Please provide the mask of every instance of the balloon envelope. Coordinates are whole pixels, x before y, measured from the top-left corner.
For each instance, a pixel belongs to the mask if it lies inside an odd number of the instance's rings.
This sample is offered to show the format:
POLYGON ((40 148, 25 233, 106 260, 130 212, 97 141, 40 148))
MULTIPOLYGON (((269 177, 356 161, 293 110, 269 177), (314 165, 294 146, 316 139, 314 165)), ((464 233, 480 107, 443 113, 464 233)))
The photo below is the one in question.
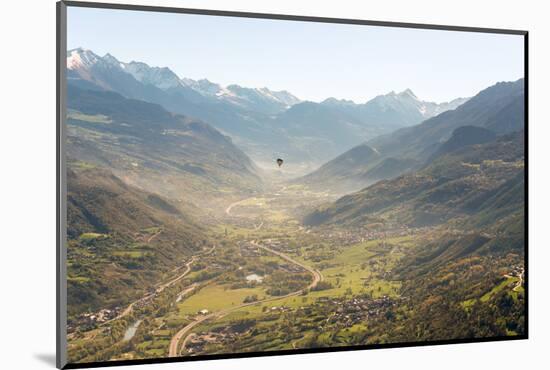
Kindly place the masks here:
POLYGON ((283 160, 279 158, 278 157, 277 161, 276 161, 279 167, 283 164, 283 160))

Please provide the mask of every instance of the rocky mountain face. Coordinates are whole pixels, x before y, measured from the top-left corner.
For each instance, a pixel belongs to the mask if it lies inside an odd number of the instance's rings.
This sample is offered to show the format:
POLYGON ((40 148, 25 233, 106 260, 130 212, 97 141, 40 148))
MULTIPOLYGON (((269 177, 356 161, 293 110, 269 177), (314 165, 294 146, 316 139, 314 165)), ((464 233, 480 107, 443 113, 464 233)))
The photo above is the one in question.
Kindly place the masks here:
POLYGON ((314 188, 327 187, 331 189, 340 189, 344 191, 357 190, 381 179, 389 178, 420 168, 440 151, 447 151, 458 145, 487 140, 493 137, 523 129, 524 105, 524 86, 522 79, 515 82, 507 82, 499 83, 484 90, 457 108, 428 119, 417 125, 399 129, 389 134, 380 136, 361 144, 361 148, 368 147, 378 155, 357 156, 355 148, 328 162, 315 171, 297 180, 314 188), (340 159, 354 157, 346 163, 340 159), (446 143, 452 136, 456 132, 451 142, 446 143))
POLYGON ((68 52, 67 61, 69 83, 86 89, 95 89, 117 92, 126 97, 159 104, 169 111, 201 119, 225 133, 256 162, 270 164, 274 158, 285 157, 289 166, 306 164, 306 168, 318 166, 362 142, 401 127, 412 125, 443 111, 454 109, 467 99, 457 99, 448 103, 438 104, 420 100, 410 90, 379 96, 363 104, 329 98, 322 103, 304 102, 287 91, 274 91, 267 88, 249 88, 236 85, 223 86, 205 79, 195 80, 180 77, 167 67, 153 67, 141 62, 122 62, 109 54, 101 57, 86 49, 75 49, 68 52))
POLYGON ((418 98, 409 88, 399 93, 393 92, 384 95, 380 95, 363 104, 356 104, 350 101, 330 98, 322 102, 322 104, 336 108, 367 121, 377 121, 381 124, 388 125, 393 128, 398 128, 413 125, 446 111, 455 109, 462 104, 466 102, 469 98, 457 98, 449 102, 439 103, 424 101, 418 98))
POLYGON ((187 98, 192 102, 224 102, 235 105, 240 108, 247 107, 251 110, 266 113, 275 113, 301 101, 287 91, 272 91, 266 88, 245 88, 234 84, 226 88, 205 79, 201 80, 194 80, 186 78, 181 79, 171 70, 167 67, 152 67, 142 62, 132 61, 128 63, 121 62, 109 53, 102 57, 95 54, 90 50, 78 48, 68 52, 67 61, 69 75, 73 83, 86 81, 104 88, 121 93, 130 97, 147 96, 146 91, 137 91, 131 92, 129 88, 137 85, 127 77, 131 77, 145 87, 153 87, 159 90, 149 89, 151 94, 159 94, 158 98, 162 98, 162 91, 187 98))

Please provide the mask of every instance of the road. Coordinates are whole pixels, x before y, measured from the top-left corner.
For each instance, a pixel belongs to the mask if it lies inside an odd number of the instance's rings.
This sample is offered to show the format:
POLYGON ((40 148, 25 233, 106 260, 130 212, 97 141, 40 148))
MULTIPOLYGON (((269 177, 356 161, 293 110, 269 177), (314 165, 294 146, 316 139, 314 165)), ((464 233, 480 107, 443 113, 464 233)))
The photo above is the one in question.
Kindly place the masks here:
POLYGON ((297 261, 282 253, 269 248, 257 243, 254 240, 250 243, 260 248, 278 256, 284 259, 289 262, 299 266, 311 273, 314 278, 312 282, 306 289, 310 289, 316 286, 318 282, 322 281, 322 274, 318 271, 314 269, 309 266, 297 261))
POLYGON ((185 264, 186 268, 184 272, 173 279, 167 282, 160 285, 156 288, 156 293, 160 293, 161 292, 168 287, 174 284, 186 276, 191 270, 191 265, 196 261, 197 257, 198 256, 192 256, 192 258, 185 264))
POLYGON ((312 281, 306 288, 281 296, 272 297, 253 302, 245 303, 203 316, 200 316, 180 330, 172 337, 169 348, 169 357, 177 357, 185 347, 191 335, 186 335, 195 327, 205 321, 222 317, 232 312, 248 306, 274 301, 300 295, 305 290, 313 289, 323 278, 322 274, 318 271, 302 263, 297 261, 282 253, 271 249, 253 241, 251 243, 260 248, 268 252, 276 255, 288 261, 301 267, 311 273, 313 277, 312 281), (183 337, 184 339, 180 350, 178 352, 178 346, 183 337))
POLYGON ((231 216, 231 209, 235 206, 236 206, 241 203, 250 199, 252 198, 247 198, 233 203, 228 206, 225 211, 225 213, 229 216, 231 216))
POLYGON ((260 228, 264 225, 264 221, 260 221, 262 222, 257 226, 254 227, 255 231, 256 230, 262 229, 260 228))
POLYGON ((522 287, 523 283, 523 277, 524 273, 523 272, 517 276, 507 274, 503 275, 506 278, 518 278, 518 280, 512 290, 517 292, 522 287))
POLYGON ((194 290, 198 285, 197 283, 194 283, 188 287, 183 291, 179 293, 177 299, 176 298, 176 303, 180 301, 186 294, 194 290))
POLYGON ((162 229, 158 231, 149 237, 146 242, 149 243, 155 238, 162 233, 162 229))
POLYGON ((513 289, 513 291, 519 291, 523 284, 524 272, 523 272, 519 275, 519 279, 516 285, 513 289))
MULTIPOLYGON (((249 197, 235 202, 230 204, 225 210, 225 213, 229 216, 233 216, 231 213, 232 208, 242 203, 252 200, 256 199, 257 201, 257 197, 249 197)), ((270 201, 274 199, 275 198, 265 198, 265 201, 270 201)))
POLYGON ((215 250, 216 246, 215 244, 210 250, 202 254, 192 256, 190 260, 185 264, 186 270, 174 278, 165 283, 162 283, 156 287, 155 292, 147 295, 129 304, 119 315, 112 319, 105 322, 101 324, 103 325, 107 324, 113 321, 124 317, 131 313, 134 306, 139 303, 147 300, 151 298, 156 294, 161 293, 165 289, 170 286, 176 283, 185 277, 191 270, 191 266, 196 260, 199 256, 203 255, 207 255, 211 253, 215 250))

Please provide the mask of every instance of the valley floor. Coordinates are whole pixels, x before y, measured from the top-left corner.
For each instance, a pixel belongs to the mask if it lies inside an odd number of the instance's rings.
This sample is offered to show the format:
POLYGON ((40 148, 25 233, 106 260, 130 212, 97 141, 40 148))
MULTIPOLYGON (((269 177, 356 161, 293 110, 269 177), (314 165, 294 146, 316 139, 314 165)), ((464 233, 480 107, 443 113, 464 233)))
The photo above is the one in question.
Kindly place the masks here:
MULTIPOLYGON (((306 228, 298 221, 304 209, 332 199, 331 195, 312 192, 303 187, 281 185, 263 194, 237 201, 226 206, 209 231, 216 243, 182 262, 181 267, 140 298, 119 309, 110 319, 98 319, 99 314, 89 315, 68 334, 70 362, 81 362, 263 351, 441 339, 432 325, 416 321, 417 327, 411 330, 410 323, 422 312, 430 308, 429 298, 436 300, 445 295, 439 287, 424 280, 411 284, 399 271, 400 262, 419 245, 434 238, 440 230, 433 228, 412 228, 401 225, 377 225, 354 229, 334 227, 306 228), (426 294, 419 302, 415 288, 434 289, 434 295, 426 294)), ((478 290, 460 289, 464 296, 449 298, 454 308, 465 315, 471 315, 482 303, 502 298, 502 293, 514 301, 521 299, 523 274, 520 255, 501 257, 489 267, 481 259, 460 261, 470 275, 482 265, 486 272, 471 280, 478 290), (484 283, 478 281, 488 276, 496 277, 484 283)), ((505 335, 520 335, 522 328, 509 326, 505 335)), ((433 301, 431 309, 439 309, 438 301, 433 301)), ((456 332, 454 338, 465 337, 464 332, 456 332)), ((431 311, 436 321, 438 312, 431 311)), ((471 336, 484 335, 472 331, 471 336)), ((494 336, 495 332, 487 332, 486 336, 494 336)), ((446 278, 455 285, 456 279, 446 278)))

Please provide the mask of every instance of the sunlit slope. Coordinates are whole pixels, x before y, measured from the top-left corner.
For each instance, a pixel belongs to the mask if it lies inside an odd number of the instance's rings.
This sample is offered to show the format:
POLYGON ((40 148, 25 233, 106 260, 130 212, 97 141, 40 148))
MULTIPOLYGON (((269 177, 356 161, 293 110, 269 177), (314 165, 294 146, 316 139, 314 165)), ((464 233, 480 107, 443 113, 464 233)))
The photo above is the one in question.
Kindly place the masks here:
POLYGON ((170 113, 158 105, 126 98, 114 92, 84 90, 70 86, 68 94, 68 135, 67 154, 70 161, 87 162, 110 169, 125 181, 154 192, 177 198, 187 195, 217 193, 221 190, 246 193, 260 189, 261 183, 257 168, 249 158, 233 144, 231 140, 209 125, 201 121, 170 113))
POLYGON ((163 277, 188 258, 210 244, 203 228, 178 206, 159 196, 138 189, 128 185, 108 171, 96 168, 77 168, 68 170, 67 181, 68 186, 67 201, 67 230, 69 242, 68 252, 68 306, 70 315, 102 308, 114 308, 142 295, 163 277))
POLYGON ((503 136, 490 143, 467 146, 439 157, 432 163, 420 171, 400 176, 391 180, 381 181, 358 192, 342 197, 334 203, 323 206, 308 215, 304 221, 309 225, 328 224, 338 224, 359 226, 379 218, 389 222, 398 222, 413 226, 437 225, 454 218, 477 216, 479 224, 488 219, 509 213, 499 211, 499 207, 522 209, 523 198, 519 192, 512 202, 504 201, 496 204, 494 200, 504 198, 507 189, 517 189, 517 182, 521 181, 524 169, 524 140, 523 131, 503 136))
POLYGON ((404 173, 420 169, 441 150, 447 150, 440 146, 449 140, 456 129, 467 126, 482 129, 490 132, 469 132, 470 138, 484 138, 509 133, 523 129, 524 121, 524 83, 521 79, 514 82, 501 82, 482 91, 475 96, 453 110, 446 111, 417 125, 399 129, 390 134, 380 136, 356 147, 328 162, 317 170, 296 181, 320 190, 358 190, 381 179, 389 179, 404 173))

